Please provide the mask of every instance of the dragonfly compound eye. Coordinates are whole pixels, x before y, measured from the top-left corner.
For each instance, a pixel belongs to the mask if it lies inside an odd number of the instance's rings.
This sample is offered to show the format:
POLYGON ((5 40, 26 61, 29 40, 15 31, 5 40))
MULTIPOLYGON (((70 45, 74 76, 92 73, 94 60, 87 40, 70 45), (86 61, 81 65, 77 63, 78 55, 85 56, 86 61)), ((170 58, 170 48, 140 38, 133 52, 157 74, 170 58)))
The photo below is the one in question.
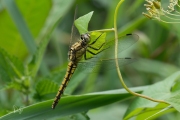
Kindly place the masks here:
POLYGON ((88 42, 90 39, 90 35, 88 34, 84 34, 84 39, 88 42))
POLYGON ((81 36, 81 40, 84 40, 85 42, 89 42, 90 38, 90 36, 87 32, 86 34, 82 34, 81 36))

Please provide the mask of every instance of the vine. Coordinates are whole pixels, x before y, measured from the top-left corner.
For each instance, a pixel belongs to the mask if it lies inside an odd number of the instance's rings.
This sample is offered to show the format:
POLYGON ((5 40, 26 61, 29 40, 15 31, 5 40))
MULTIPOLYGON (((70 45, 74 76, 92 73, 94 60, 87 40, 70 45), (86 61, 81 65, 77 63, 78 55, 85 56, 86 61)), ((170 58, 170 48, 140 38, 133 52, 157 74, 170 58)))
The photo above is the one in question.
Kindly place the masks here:
POLYGON ((141 97, 152 101, 155 102, 165 103, 168 104, 168 103, 162 100, 160 100, 154 99, 144 95, 131 91, 126 85, 121 74, 118 61, 117 57, 118 55, 118 38, 117 23, 117 14, 119 9, 121 5, 124 1, 125 0, 120 0, 115 10, 114 19, 114 25, 115 39, 115 57, 116 67, 119 78, 120 81, 123 86, 126 90, 127 91, 133 95, 141 97))

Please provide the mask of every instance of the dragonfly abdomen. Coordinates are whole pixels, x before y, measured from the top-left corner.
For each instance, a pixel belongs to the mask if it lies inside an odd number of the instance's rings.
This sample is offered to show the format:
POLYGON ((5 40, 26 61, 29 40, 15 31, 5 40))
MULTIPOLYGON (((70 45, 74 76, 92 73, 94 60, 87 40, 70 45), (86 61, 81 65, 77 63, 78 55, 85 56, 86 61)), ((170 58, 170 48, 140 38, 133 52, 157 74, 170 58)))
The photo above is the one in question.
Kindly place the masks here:
POLYGON ((61 97, 61 96, 63 93, 67 85, 70 80, 71 77, 75 70, 77 66, 78 65, 72 62, 69 62, 65 76, 61 84, 57 94, 52 105, 52 109, 54 109, 58 103, 61 97))
POLYGON ((54 101, 52 105, 53 110, 54 109, 56 105, 57 105, 59 100, 60 100, 61 96, 63 93, 67 85, 70 80, 70 79, 76 68, 78 63, 81 59, 85 53, 86 51, 86 49, 90 40, 90 36, 87 32, 87 34, 85 34, 81 36, 81 40, 73 44, 70 49, 68 54, 70 62, 69 62, 65 77, 64 78, 62 83, 59 89, 54 101))

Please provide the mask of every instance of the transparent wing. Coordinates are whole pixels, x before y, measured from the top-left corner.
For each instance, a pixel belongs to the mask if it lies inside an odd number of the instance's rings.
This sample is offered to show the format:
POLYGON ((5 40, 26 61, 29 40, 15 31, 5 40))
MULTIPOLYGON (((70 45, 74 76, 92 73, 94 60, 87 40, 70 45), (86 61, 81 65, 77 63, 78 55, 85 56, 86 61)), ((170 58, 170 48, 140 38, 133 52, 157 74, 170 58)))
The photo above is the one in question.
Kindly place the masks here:
POLYGON ((71 29, 71 39, 69 45, 69 50, 73 44, 78 41, 78 40, 80 36, 77 31, 78 31, 74 24, 74 20, 75 21, 78 9, 77 5, 75 9, 75 10, 73 23, 71 29))
MULTIPOLYGON (((88 73, 91 72, 98 72, 101 65, 103 68, 105 65, 107 70, 114 69, 116 68, 115 64, 114 53, 114 47, 115 41, 113 40, 111 40, 104 43, 103 47, 97 55, 95 55, 91 58, 87 60, 83 60, 78 63, 78 65, 77 69, 83 70, 84 71, 88 73)), ((137 42, 139 38, 138 35, 134 34, 129 34, 119 37, 118 42, 118 54, 119 54, 123 51, 127 49, 137 42)), ((134 62, 138 60, 134 58, 117 58, 119 63, 119 65, 120 67, 134 62)), ((88 52, 87 50, 86 52, 88 52)))
MULTIPOLYGON (((132 46, 133 45, 139 40, 139 36, 136 34, 127 34, 118 38, 118 53, 120 53, 125 50, 132 46)), ((105 47, 106 48, 114 49, 115 41, 116 40, 112 40, 108 42, 106 42, 105 47)))
MULTIPOLYGON (((105 59, 103 60, 95 61, 91 61, 85 62, 87 61, 83 62, 79 62, 78 65, 77 69, 82 71, 86 73, 95 73, 100 71, 98 70, 102 67, 107 70, 111 70, 116 68, 115 59, 105 59)), ((123 66, 134 62, 138 60, 134 58, 117 58, 119 63, 119 67, 122 67, 123 66)))

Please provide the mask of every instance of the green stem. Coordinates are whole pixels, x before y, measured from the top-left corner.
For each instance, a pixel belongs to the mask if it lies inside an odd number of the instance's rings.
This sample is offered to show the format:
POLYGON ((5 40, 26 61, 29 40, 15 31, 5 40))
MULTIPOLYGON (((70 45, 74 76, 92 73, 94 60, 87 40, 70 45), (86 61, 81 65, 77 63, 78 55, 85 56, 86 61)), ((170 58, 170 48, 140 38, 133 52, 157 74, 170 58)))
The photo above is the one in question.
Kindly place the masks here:
POLYGON ((110 32, 114 31, 114 28, 110 28, 112 29, 104 29, 98 30, 88 31, 91 32, 110 32))
POLYGON ((126 85, 122 77, 119 66, 118 59, 117 60, 118 56, 118 37, 117 22, 117 16, 118 10, 120 6, 124 1, 125 0, 120 0, 120 1, 117 6, 115 10, 114 19, 114 25, 115 39, 115 60, 117 72, 121 83, 126 90, 133 95, 141 97, 155 102, 159 102, 168 104, 168 103, 162 100, 157 100, 141 94, 131 91, 126 85))

